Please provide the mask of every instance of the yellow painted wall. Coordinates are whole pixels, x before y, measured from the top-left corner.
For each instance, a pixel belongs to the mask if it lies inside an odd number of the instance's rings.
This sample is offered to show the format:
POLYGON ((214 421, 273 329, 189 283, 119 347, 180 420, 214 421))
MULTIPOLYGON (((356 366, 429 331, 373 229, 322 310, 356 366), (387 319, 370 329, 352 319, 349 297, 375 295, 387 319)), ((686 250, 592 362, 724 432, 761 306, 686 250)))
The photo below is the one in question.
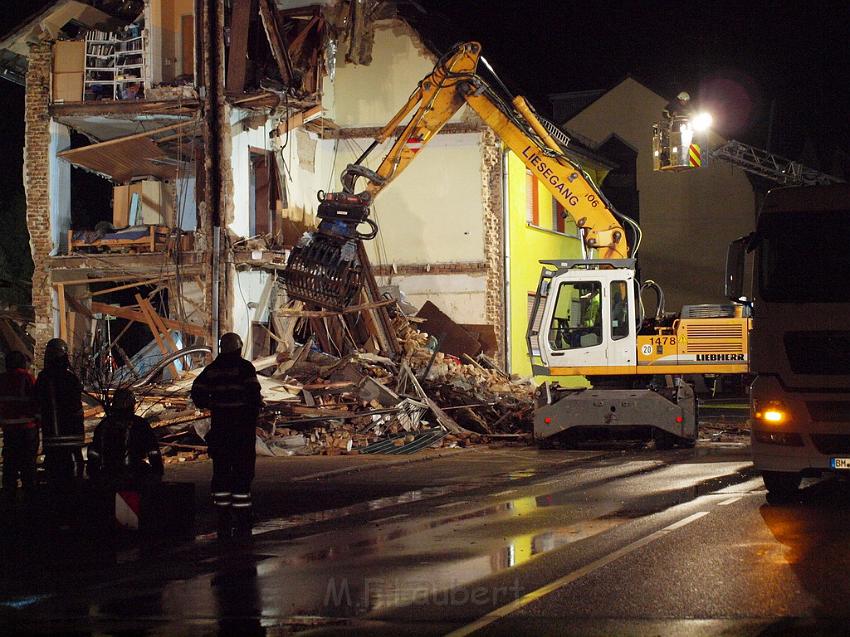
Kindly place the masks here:
POLYGON ((564 234, 552 231, 552 198, 547 189, 535 179, 538 192, 540 227, 534 227, 527 222, 528 191, 526 167, 514 153, 507 151, 508 200, 509 288, 508 310, 510 314, 510 372, 526 377, 531 375, 531 366, 527 351, 525 336, 528 323, 528 295, 536 290, 542 266, 538 263, 542 259, 581 258, 581 250, 574 223, 568 218, 564 234))

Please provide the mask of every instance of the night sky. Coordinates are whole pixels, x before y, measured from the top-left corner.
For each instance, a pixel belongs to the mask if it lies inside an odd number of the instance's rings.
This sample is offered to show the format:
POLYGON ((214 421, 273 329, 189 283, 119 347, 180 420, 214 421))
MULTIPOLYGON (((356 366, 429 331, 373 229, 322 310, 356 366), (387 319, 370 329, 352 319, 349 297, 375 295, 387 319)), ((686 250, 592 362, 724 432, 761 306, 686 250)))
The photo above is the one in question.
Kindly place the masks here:
POLYGON ((549 112, 548 93, 609 88, 630 74, 669 99, 683 89, 714 114, 716 129, 725 136, 766 149, 773 102, 773 121, 770 150, 797 159, 820 160, 828 170, 836 147, 850 153, 850 2, 767 2, 760 0, 681 2, 568 2, 561 0, 411 0, 432 13, 443 13, 445 31, 455 30, 457 39, 477 39, 483 44, 483 54, 511 88, 530 97, 541 114, 549 112))
MULTIPOLYGON (((684 89, 714 113, 717 130, 726 136, 767 149, 769 122, 773 121, 770 150, 830 170, 836 148, 850 153, 850 2, 748 1, 569 3, 563 0, 407 0, 405 12, 417 14, 417 5, 428 11, 427 23, 435 41, 444 46, 455 41, 477 39, 483 44, 483 53, 511 89, 530 98, 540 113, 549 114, 548 93, 609 88, 629 73, 670 99, 684 89)), ((0 159, 0 197, 21 187, 23 89, 0 79, 0 134, 4 143, 0 159)), ((0 31, 4 31, 33 6, 27 0, 5 0, 4 10, 16 4, 21 11, 4 11, 0 17, 0 31)))

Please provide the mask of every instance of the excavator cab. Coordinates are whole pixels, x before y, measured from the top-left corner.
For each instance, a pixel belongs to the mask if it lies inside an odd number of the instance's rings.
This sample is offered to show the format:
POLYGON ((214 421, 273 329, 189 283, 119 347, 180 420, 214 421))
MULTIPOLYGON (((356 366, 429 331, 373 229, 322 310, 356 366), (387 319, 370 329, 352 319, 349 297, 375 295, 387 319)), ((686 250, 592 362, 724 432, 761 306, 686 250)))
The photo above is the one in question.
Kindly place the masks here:
POLYGON ((653 124, 653 171, 682 171, 700 167, 702 163, 701 153, 702 145, 694 128, 691 115, 687 114, 683 115, 675 114, 653 124))
POLYGON ((610 374, 612 370, 635 367, 637 330, 641 320, 635 282, 634 259, 620 260, 588 260, 544 261, 533 308, 532 320, 527 328, 527 342, 533 365, 535 375, 587 375, 610 374))

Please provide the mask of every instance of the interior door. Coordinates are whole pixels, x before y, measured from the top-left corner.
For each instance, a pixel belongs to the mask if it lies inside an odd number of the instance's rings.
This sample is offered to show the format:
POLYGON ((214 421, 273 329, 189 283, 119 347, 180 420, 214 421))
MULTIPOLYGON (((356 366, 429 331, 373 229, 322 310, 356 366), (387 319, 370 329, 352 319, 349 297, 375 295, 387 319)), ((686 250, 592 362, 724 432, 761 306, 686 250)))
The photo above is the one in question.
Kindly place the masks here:
POLYGON ((253 209, 251 213, 251 231, 253 235, 263 235, 271 232, 271 210, 270 193, 269 164, 267 153, 263 150, 256 152, 252 150, 250 155, 251 161, 253 192, 253 209))
POLYGON ((636 353, 637 309, 635 304, 633 278, 624 276, 610 280, 607 284, 608 291, 606 307, 607 314, 604 320, 609 333, 606 356, 608 365, 613 366, 632 366, 636 364, 636 353))
POLYGON ((184 75, 194 75, 194 15, 181 15, 181 51, 182 69, 181 73, 184 75))

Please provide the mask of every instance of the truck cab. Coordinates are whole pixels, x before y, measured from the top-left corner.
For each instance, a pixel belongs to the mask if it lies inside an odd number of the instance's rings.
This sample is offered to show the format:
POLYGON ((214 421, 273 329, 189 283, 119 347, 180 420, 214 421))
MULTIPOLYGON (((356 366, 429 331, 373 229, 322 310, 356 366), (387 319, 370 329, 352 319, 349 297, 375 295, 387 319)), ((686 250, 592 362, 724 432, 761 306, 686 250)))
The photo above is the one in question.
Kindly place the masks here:
POLYGON ((729 298, 751 305, 750 364, 754 379, 751 387, 752 451, 755 467, 761 471, 768 492, 780 498, 792 496, 803 478, 833 472, 850 474, 850 288, 846 281, 850 266, 847 238, 850 234, 850 184, 823 186, 779 188, 770 191, 764 200, 755 233, 731 243, 727 259, 726 291, 729 298), (747 253, 753 255, 751 293, 745 298, 744 266, 747 253))
POLYGON ((630 261, 618 267, 615 261, 607 263, 574 261, 564 262, 547 262, 559 267, 545 283, 546 289, 544 299, 549 299, 542 308, 541 326, 546 326, 535 335, 541 359, 550 367, 580 369, 586 374, 600 367, 634 368, 636 361, 635 349, 637 329, 640 319, 635 296, 634 271, 630 261))

